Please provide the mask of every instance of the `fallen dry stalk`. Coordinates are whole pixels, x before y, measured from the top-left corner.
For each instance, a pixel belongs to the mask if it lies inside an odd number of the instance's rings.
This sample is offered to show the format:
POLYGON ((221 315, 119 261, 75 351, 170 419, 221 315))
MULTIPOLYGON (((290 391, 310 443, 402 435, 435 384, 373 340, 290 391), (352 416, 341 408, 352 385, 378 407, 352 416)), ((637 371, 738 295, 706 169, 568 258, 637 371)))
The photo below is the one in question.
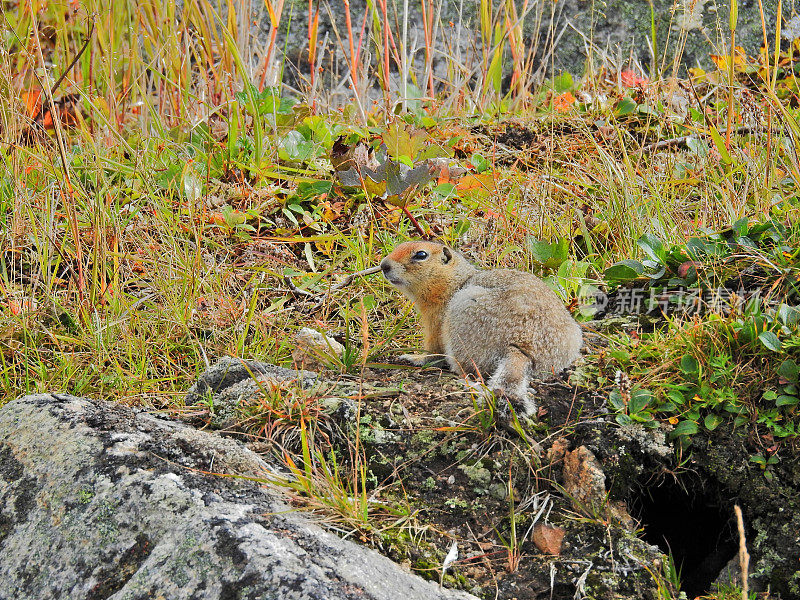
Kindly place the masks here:
POLYGON ((735 504, 734 509, 737 521, 739 536, 739 554, 738 552, 742 581, 742 600, 748 600, 748 573, 750 557, 747 551, 742 512, 739 506, 735 504))
POLYGON ((315 294, 297 287, 288 276, 284 276, 284 281, 289 287, 292 293, 296 295, 305 297, 314 302, 315 307, 319 306, 326 302, 331 296, 335 292, 351 284, 356 277, 365 276, 379 272, 382 268, 379 266, 375 266, 356 272, 352 273, 330 287, 328 291, 323 294, 315 294))

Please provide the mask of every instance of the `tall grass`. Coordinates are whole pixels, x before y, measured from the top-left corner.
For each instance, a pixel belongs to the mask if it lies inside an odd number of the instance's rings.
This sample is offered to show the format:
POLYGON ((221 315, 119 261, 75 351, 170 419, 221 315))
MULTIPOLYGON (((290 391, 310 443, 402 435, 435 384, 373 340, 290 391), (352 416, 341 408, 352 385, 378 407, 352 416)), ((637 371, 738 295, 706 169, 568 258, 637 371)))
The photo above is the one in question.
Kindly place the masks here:
MULTIPOLYGON (((0 340, 10 340, 0 371, 4 397, 55 385, 86 393, 118 388, 120 396, 182 390, 212 354, 234 353, 288 360, 287 337, 275 334, 296 326, 304 317, 290 310, 282 264, 236 269, 232 261, 251 242, 249 230, 293 212, 284 204, 299 184, 331 180, 324 158, 338 134, 363 136, 404 108, 419 119, 435 117, 442 131, 433 133, 434 144, 469 137, 452 115, 492 114, 545 104, 554 92, 537 93, 544 74, 540 65, 557 41, 555 32, 527 41, 524 28, 554 18, 542 2, 481 0, 478 4, 477 45, 470 46, 464 21, 442 22, 442 3, 434 0, 370 1, 363 12, 347 4, 343 26, 334 20, 333 36, 319 39, 320 12, 330 8, 324 2, 308 1, 306 87, 297 95, 307 100, 295 109, 281 110, 268 91, 290 67, 280 45, 296 5, 267 0, 268 30, 263 48, 251 39, 252 4, 231 1, 221 11, 212 0, 186 0, 180 13, 173 4, 148 0, 106 4, 85 2, 21 2, 4 12, 2 36, 8 50, 0 59, 0 153, 3 165, 0 180, 0 292, 5 300, 0 340), (303 164, 282 159, 288 132, 313 125, 320 158, 303 164), (57 117, 49 130, 36 120, 31 99, 39 98, 40 113, 57 111, 66 94, 77 94, 80 104, 69 127, 57 117), (340 114, 329 110, 335 88, 340 88, 357 110, 340 114), (424 41, 415 48, 408 26, 414 14, 422 15, 424 41), (236 190, 225 217, 209 201, 236 190), (328 68, 337 53, 345 59, 346 73, 328 68), (64 75, 53 95, 56 111, 46 90, 64 75)), ((676 241, 701 227, 721 227, 743 215, 769 212, 780 173, 800 173, 796 158, 766 136, 766 156, 731 145, 734 164, 722 164, 714 155, 652 158, 637 152, 619 126, 615 143, 601 143, 592 128, 581 129, 563 145, 554 133, 539 151, 511 153, 527 170, 500 165, 490 127, 482 141, 491 166, 477 190, 412 198, 415 213, 431 231, 456 238, 457 223, 467 223, 480 241, 487 263, 529 264, 525 249, 529 239, 583 238, 598 276, 604 265, 637 253, 636 238, 647 230, 676 241)), ((409 234, 405 224, 376 203, 365 203, 366 225, 332 225, 320 217, 315 237, 275 223, 256 232, 292 249, 311 272, 299 285, 322 289, 333 272, 370 267, 382 252, 409 234)), ((385 323, 371 333, 391 340, 404 315, 384 314, 385 323)), ((796 139, 800 130, 773 92, 774 111, 796 139)), ((318 195, 316 206, 297 204, 311 221, 326 212, 318 195)), ((348 312, 326 303, 321 319, 335 322, 348 312)), ((360 283, 369 294, 387 301, 380 284, 360 283)), ((598 108, 593 118, 616 125, 615 116, 598 108)), ((777 57, 772 57, 772 89, 777 72, 777 57)), ((546 116, 555 128, 561 115, 546 116)), ((373 338, 371 348, 386 348, 373 338)))

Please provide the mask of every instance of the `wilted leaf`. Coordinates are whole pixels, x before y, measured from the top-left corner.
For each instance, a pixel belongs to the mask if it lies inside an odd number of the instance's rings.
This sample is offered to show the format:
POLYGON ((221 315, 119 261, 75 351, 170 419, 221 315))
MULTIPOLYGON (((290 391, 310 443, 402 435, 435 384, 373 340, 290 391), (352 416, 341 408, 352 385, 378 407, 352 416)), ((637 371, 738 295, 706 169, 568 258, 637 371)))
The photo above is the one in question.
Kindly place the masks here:
POLYGON ((631 70, 629 69, 621 72, 620 77, 621 82, 623 86, 631 88, 632 87, 636 87, 641 85, 645 85, 649 83, 649 79, 645 77, 641 77, 631 70))
POLYGON ((740 70, 746 66, 746 54, 743 47, 737 46, 735 49, 733 57, 730 55, 723 55, 709 54, 710 57, 719 70, 727 72, 729 69, 731 59, 733 62, 734 70, 740 70))
POLYGON ((395 159, 402 157, 406 157, 411 160, 417 159, 420 152, 424 147, 426 138, 429 136, 424 130, 414 129, 402 121, 396 120, 389 125, 386 131, 381 137, 386 145, 388 154, 395 159))
POLYGON ((193 204, 199 199, 202 193, 202 182, 195 171, 188 165, 184 172, 183 183, 183 189, 186 199, 193 204))
POLYGON ((704 422, 705 427, 710 431, 713 431, 723 421, 722 417, 714 413, 711 413, 705 417, 704 422))
POLYGON ((559 112, 565 112, 569 111, 573 104, 575 103, 576 99, 574 95, 568 91, 561 94, 554 99, 553 104, 554 108, 559 112))

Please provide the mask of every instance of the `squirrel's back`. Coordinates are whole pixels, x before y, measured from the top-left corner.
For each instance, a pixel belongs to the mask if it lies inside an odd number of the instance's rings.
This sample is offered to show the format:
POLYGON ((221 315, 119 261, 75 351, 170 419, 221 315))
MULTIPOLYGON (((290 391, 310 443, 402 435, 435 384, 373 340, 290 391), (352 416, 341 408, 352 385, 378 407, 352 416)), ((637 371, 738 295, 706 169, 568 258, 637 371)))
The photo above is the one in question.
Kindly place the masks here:
POLYGON ((455 292, 447 305, 444 322, 445 353, 464 371, 492 372, 509 347, 516 348, 531 360, 533 374, 541 376, 551 376, 560 372, 578 358, 582 344, 582 331, 558 296, 540 279, 531 274, 516 270, 500 269, 478 271, 465 285, 455 292))

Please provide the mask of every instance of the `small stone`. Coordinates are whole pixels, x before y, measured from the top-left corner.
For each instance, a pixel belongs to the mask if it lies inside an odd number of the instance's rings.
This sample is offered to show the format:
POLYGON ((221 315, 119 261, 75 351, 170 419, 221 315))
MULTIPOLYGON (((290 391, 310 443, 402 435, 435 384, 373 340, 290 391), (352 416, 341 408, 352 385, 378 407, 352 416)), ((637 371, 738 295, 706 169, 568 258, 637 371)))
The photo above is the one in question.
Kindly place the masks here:
POLYGON ((569 441, 564 437, 559 437, 554 440, 552 445, 548 450, 546 456, 554 475, 555 479, 560 481, 563 467, 564 458, 569 448, 569 441))
POLYGON ((292 356, 295 362, 302 367, 317 367, 331 360, 341 359, 344 354, 345 350, 344 346, 334 339, 310 328, 304 327, 297 332, 294 338, 297 345, 293 351, 292 356))
POLYGON ((566 533, 564 529, 560 527, 541 524, 537 524, 534 528, 532 535, 532 541, 539 551, 545 554, 553 555, 557 556, 561 554, 563 539, 566 533))
POLYGON ((583 445, 578 448, 565 454, 563 471, 564 489, 573 502, 576 509, 582 512, 587 510, 598 511, 606 504, 606 498, 605 475, 598 460, 590 450, 583 445))

